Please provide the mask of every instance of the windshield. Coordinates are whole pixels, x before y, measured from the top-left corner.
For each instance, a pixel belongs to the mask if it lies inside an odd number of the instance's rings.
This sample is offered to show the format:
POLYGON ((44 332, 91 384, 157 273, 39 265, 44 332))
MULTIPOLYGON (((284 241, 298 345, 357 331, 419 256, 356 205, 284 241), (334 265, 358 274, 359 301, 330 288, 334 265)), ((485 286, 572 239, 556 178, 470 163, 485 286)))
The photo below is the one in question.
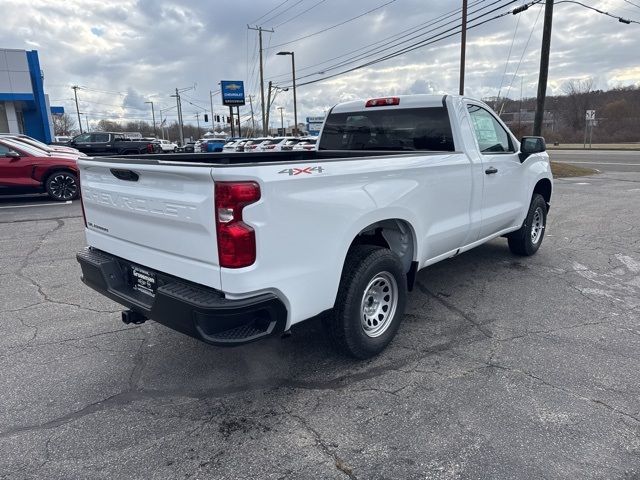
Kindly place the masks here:
POLYGON ((31 145, 11 139, 3 139, 3 141, 6 145, 10 147, 26 153, 32 156, 41 157, 46 157, 50 155, 45 151, 31 145))
POLYGON ((449 117, 446 108, 441 107, 396 109, 341 113, 333 113, 328 116, 322 133, 319 149, 334 150, 416 150, 439 151, 454 151, 454 145, 449 117))
POLYGON ((51 152, 54 150, 47 145, 41 142, 34 139, 22 137, 10 137, 10 139, 21 144, 25 144, 39 149, 47 152, 51 152))

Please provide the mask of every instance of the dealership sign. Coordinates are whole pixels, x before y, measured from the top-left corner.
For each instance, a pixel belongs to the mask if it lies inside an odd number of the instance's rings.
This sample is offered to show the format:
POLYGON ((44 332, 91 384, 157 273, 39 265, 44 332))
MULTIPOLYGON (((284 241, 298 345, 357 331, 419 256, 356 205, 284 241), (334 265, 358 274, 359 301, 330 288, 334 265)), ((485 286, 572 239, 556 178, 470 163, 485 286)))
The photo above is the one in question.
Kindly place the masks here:
POLYGON ((228 106, 238 106, 245 105, 245 101, 244 86, 242 81, 221 81, 221 89, 222 95, 223 105, 228 106))
POLYGON ((317 116, 313 117, 306 117, 307 123, 307 129, 309 134, 315 136, 319 135, 320 132, 325 119, 325 116, 317 116))

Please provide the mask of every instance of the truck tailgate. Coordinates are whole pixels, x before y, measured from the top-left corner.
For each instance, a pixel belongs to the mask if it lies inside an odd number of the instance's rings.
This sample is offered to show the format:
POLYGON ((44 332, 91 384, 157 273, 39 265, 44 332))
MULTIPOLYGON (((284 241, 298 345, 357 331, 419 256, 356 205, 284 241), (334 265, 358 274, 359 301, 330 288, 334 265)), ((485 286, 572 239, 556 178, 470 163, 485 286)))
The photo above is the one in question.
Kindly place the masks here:
POLYGON ((126 163, 98 161, 87 159, 78 161, 83 204, 87 223, 86 234, 89 245, 135 263, 220 290, 220 271, 218 257, 214 211, 214 186, 210 166, 184 166, 148 163, 126 163))

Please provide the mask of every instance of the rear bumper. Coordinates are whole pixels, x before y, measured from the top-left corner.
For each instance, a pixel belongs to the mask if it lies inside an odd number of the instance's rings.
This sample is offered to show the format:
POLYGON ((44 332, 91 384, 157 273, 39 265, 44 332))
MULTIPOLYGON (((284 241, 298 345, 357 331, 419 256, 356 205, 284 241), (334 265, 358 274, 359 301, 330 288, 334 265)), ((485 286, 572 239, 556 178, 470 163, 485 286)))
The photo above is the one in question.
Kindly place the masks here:
POLYGON ((88 286, 118 303, 146 317, 175 330, 213 345, 229 346, 245 344, 275 334, 283 332, 286 324, 287 312, 284 304, 278 297, 269 293, 241 300, 227 300, 220 291, 185 281, 92 248, 87 248, 76 255, 82 269, 82 281, 88 286), (134 289, 130 272, 133 265, 141 268, 156 275, 157 288, 154 296, 134 289))

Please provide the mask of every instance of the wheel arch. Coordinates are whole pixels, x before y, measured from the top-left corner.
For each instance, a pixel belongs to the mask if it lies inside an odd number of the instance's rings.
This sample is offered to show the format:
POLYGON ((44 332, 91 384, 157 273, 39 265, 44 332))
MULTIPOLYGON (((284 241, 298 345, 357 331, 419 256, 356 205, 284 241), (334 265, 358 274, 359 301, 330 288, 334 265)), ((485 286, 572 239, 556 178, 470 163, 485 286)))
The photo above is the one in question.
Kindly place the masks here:
MULTIPOLYGON (((416 260, 417 252, 417 239, 414 227, 408 220, 400 218, 388 218, 373 222, 361 229, 353 238, 349 246, 349 251, 356 245, 373 245, 389 249, 399 257, 403 265, 403 269, 407 277, 409 290, 412 289, 418 264, 416 260)), ((346 263, 346 256, 343 265, 346 263)))
POLYGON ((536 184, 533 189, 532 196, 537 193, 542 195, 547 205, 547 212, 550 207, 551 196, 552 192, 552 183, 550 179, 546 178, 541 178, 536 184))
POLYGON ((48 168, 43 172, 42 177, 42 184, 44 188, 49 178, 54 174, 60 172, 66 172, 74 174, 79 180, 79 172, 78 170, 66 165, 55 165, 57 166, 52 166, 48 168))

